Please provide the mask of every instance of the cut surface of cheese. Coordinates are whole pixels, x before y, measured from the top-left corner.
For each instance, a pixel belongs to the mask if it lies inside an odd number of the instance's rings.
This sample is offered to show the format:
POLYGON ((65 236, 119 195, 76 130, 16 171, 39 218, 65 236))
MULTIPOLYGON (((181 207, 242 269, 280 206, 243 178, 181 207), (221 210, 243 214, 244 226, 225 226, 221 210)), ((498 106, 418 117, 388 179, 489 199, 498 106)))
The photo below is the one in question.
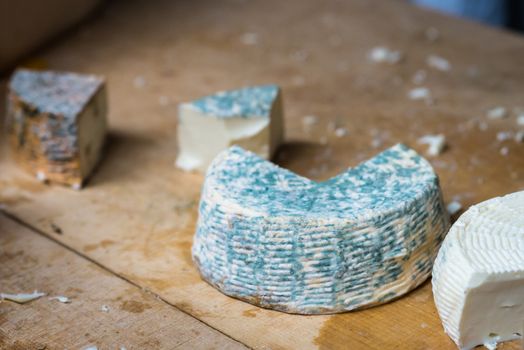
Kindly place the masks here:
POLYGON ((438 254, 433 270, 433 291, 436 305, 445 330, 460 349, 470 349, 478 345, 490 346, 498 342, 521 338, 524 327, 524 191, 492 199, 473 206, 463 214, 451 228, 438 254))
POLYGON ((292 313, 313 314, 342 312, 385 302, 399 297, 420 284, 429 276, 435 256, 449 224, 449 219, 442 201, 438 178, 428 162, 406 146, 396 145, 373 158, 325 182, 318 183, 297 175, 236 146, 232 147, 218 155, 209 167, 201 196, 197 229, 192 250, 193 258, 203 278, 224 293, 260 306, 292 313))
POLYGON ((280 143, 283 137, 282 116, 282 106, 280 90, 276 85, 265 85, 244 88, 237 90, 220 92, 189 103, 182 103, 179 107, 178 142, 179 149, 176 166, 187 171, 194 170, 205 171, 214 157, 221 151, 233 145, 238 145, 257 154, 266 159, 270 158, 280 143))
POLYGON ((9 84, 8 105, 8 131, 14 156, 24 167, 29 168, 39 180, 65 184, 77 189, 81 187, 99 160, 106 134, 106 97, 104 80, 97 76, 47 71, 35 71, 22 69, 15 72, 9 84))

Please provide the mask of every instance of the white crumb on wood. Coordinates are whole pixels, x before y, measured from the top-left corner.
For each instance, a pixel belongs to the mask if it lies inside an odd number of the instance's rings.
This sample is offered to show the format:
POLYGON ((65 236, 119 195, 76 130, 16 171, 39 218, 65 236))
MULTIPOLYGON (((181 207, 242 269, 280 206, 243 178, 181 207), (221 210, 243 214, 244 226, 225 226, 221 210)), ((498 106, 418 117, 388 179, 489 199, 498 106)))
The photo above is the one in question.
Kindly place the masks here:
POLYGON ((253 46, 258 44, 258 34, 253 32, 246 32, 241 35, 241 42, 245 45, 253 46))
POLYGON ((440 35, 440 33, 437 28, 433 27, 428 27, 425 32, 425 36, 428 41, 433 42, 439 39, 440 35))
POLYGON ((340 127, 338 128, 336 128, 335 133, 336 136, 340 138, 344 137, 344 136, 348 135, 348 130, 346 128, 340 127))
POLYGON ((423 322, 423 323, 420 324, 421 328, 426 329, 424 328, 428 328, 428 324, 423 322))
POLYGON ((479 121, 478 128, 479 126, 479 130, 484 131, 486 131, 488 128, 488 124, 486 122, 482 121, 480 123, 479 121))
POLYGON ((49 298, 49 300, 55 300, 61 303, 71 303, 71 301, 68 297, 64 296, 57 296, 49 298))
POLYGON ((36 289, 34 292, 30 293, 22 293, 16 294, 4 293, 0 293, 0 300, 7 300, 15 302, 21 304, 27 303, 34 300, 46 295, 46 293, 40 292, 39 293, 36 289))
POLYGON ((141 89, 145 87, 146 83, 146 81, 144 77, 142 76, 136 76, 133 80, 133 86, 138 89, 141 89))
POLYGON ((110 308, 106 305, 102 305, 100 309, 101 311, 106 313, 110 311, 110 308))
POLYGON ((492 338, 491 338, 488 340, 483 344, 486 349, 491 350, 496 350, 497 348, 497 342, 500 341, 500 336, 496 336, 492 338))
POLYGON ((502 147, 499 152, 500 152, 501 155, 506 156, 509 154, 509 148, 507 147, 502 147))
POLYGON ((427 73, 425 70, 421 69, 419 70, 417 70, 413 76, 412 79, 413 84, 418 85, 423 84, 425 81, 427 77, 427 73))
POLYGON ((420 87, 412 89, 408 92, 408 98, 412 100, 429 100, 431 97, 430 91, 428 88, 424 87, 420 87))
POLYGON ((72 189, 77 191, 81 190, 82 186, 80 183, 75 183, 71 185, 71 187, 72 189))
POLYGON ((45 173, 42 171, 37 171, 36 176, 37 180, 41 182, 45 182, 47 181, 47 177, 45 173))
POLYGON ((121 347, 118 349, 123 350, 127 350, 127 348, 123 346, 119 346, 121 347))
POLYGON ((84 347, 83 350, 98 350, 98 347, 96 346, 89 345, 91 346, 84 347))
POLYGON ((318 118, 316 116, 312 115, 308 115, 302 118, 302 123, 306 126, 311 126, 317 123, 318 122, 318 118))
POLYGON ((449 215, 453 215, 457 213, 462 209, 462 205, 460 202, 456 201, 451 201, 447 206, 447 211, 449 215))
POLYGON ((523 143, 524 141, 524 131, 519 131, 515 134, 515 138, 514 138, 517 143, 523 143))
POLYGON ((508 116, 508 113, 506 108, 501 106, 497 106, 489 110, 486 114, 489 119, 502 119, 508 116))
POLYGON ((511 139, 513 137, 513 133, 510 131, 501 131, 497 133, 497 139, 500 143, 501 142, 511 139))
POLYGON ((420 138, 419 137, 418 143, 423 144, 425 144, 429 146, 426 152, 428 156, 436 156, 441 154, 445 148, 446 146, 446 139, 444 135, 443 134, 439 134, 437 135, 426 135, 420 138))
POLYGON ((519 114, 516 119, 517 120, 517 124, 521 126, 524 126, 524 114, 519 114))
POLYGON ((376 63, 387 63, 394 64, 399 62, 402 58, 402 53, 399 51, 392 50, 386 47, 380 46, 375 47, 369 52, 368 57, 369 60, 376 63))
POLYGON ((448 71, 451 69, 451 65, 448 60, 442 57, 435 55, 431 55, 427 57, 426 62, 427 65, 432 68, 441 71, 448 71))

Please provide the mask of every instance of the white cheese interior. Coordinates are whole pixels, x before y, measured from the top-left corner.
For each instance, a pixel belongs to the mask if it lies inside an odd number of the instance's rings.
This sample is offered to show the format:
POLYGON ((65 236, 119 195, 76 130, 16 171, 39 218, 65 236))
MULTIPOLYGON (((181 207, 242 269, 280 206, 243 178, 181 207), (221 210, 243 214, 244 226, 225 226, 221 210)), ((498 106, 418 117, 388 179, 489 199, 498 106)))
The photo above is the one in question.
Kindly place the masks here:
POLYGON ((439 253, 433 269, 433 288, 436 305, 446 331, 461 349, 469 349, 482 344, 491 344, 521 337, 524 329, 524 192, 519 192, 507 196, 486 201, 470 208, 452 227, 439 253))
MULTIPOLYGON (((187 171, 194 170, 205 171, 215 156, 221 151, 235 144, 253 152, 267 159, 271 156, 271 152, 275 147, 270 139, 270 126, 275 120, 265 117, 254 117, 244 118, 240 117, 222 118, 216 118, 210 115, 206 115, 194 108, 189 104, 182 104, 179 109, 178 142, 179 148, 176 166, 187 171)), ((278 126, 280 122, 276 122, 273 127, 278 126)))

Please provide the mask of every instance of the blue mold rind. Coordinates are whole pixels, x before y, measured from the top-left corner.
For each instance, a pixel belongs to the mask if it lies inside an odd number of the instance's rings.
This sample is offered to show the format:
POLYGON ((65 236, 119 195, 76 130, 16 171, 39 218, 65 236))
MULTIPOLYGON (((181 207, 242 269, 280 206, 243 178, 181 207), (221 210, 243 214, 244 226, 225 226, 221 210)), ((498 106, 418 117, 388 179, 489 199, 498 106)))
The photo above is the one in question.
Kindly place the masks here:
POLYGON ((235 146, 223 152, 214 160, 207 173, 200 204, 197 230, 192 251, 194 260, 204 279, 224 293, 260 306, 292 313, 313 314, 342 312, 386 302, 399 297, 420 284, 430 275, 433 260, 449 226, 449 220, 443 204, 438 178, 427 161, 404 145, 396 145, 368 161, 325 182, 317 183, 290 172, 260 158, 254 154, 235 146))

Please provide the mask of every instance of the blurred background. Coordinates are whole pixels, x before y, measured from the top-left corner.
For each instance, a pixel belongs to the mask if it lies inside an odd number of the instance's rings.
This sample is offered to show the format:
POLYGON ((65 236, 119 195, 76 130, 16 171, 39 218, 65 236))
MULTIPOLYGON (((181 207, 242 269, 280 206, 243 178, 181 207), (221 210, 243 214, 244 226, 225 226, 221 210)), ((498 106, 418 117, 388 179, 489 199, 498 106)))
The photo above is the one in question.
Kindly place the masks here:
MULTIPOLYGON (((12 68, 14 64, 61 34, 65 30, 92 16, 96 16, 96 10, 107 0, 49 0, 45 1, 33 0, 14 1, 10 0, 0 0, 0 58, 0 72, 5 72, 8 68, 12 68)), ((416 5, 446 14, 465 18, 493 26, 502 27, 517 31, 524 31, 524 5, 522 1, 516 0, 410 0, 416 5)))

